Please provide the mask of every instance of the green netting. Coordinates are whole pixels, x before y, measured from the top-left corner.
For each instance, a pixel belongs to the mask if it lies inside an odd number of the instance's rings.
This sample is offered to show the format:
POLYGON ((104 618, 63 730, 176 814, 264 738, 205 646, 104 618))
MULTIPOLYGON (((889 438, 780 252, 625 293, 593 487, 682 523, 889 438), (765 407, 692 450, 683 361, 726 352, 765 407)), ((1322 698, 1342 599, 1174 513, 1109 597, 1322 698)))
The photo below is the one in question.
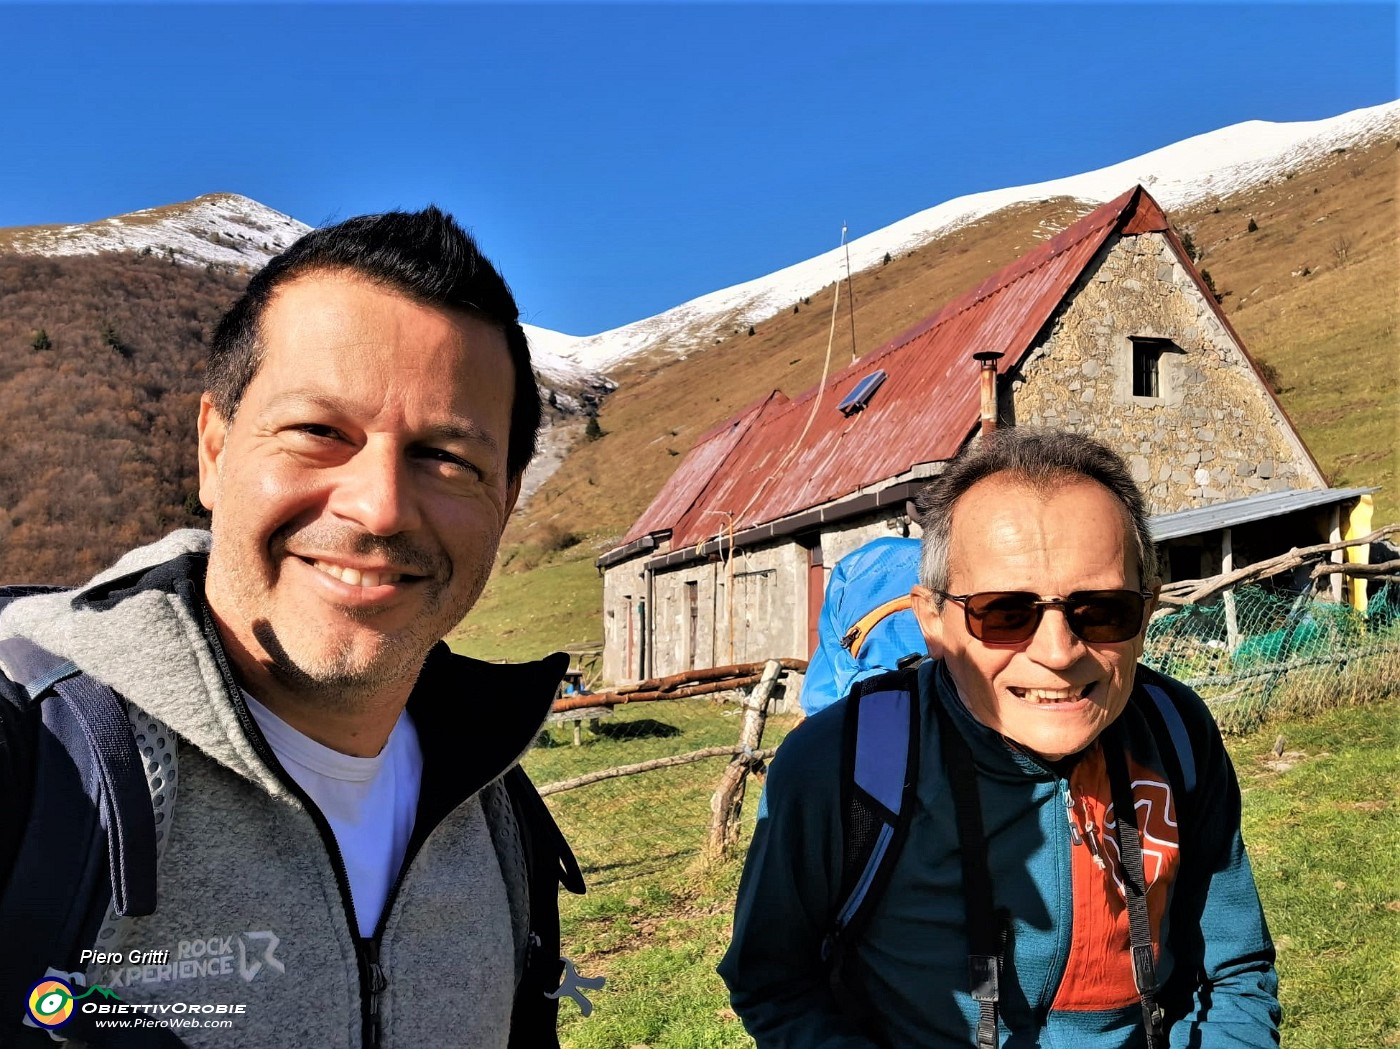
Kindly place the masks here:
POLYGON ((1153 619, 1148 630, 1143 662, 1193 686, 1211 703, 1224 726, 1234 729, 1247 728, 1280 704, 1291 710, 1306 710, 1363 700, 1400 688, 1400 587, 1390 583, 1373 590, 1364 615, 1348 605, 1261 586, 1241 587, 1198 605, 1191 605, 1153 619))

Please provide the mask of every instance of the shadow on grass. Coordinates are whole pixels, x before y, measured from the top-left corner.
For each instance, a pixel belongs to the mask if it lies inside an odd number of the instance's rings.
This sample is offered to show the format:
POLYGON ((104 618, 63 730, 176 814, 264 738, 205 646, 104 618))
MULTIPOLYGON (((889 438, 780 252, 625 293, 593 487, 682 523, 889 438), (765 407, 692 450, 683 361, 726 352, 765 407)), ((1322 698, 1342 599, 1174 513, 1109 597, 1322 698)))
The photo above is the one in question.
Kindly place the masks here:
POLYGON ((679 727, 648 718, 644 718, 618 723, 599 723, 593 731, 598 736, 615 740, 625 740, 643 738, 673 738, 681 735, 682 731, 679 727))
POLYGON ((641 857, 604 863, 580 862, 580 869, 592 885, 593 876, 598 876, 597 885, 609 884, 663 871, 674 861, 698 855, 701 850, 701 843, 697 842, 694 846, 674 847, 665 851, 660 850, 641 857))

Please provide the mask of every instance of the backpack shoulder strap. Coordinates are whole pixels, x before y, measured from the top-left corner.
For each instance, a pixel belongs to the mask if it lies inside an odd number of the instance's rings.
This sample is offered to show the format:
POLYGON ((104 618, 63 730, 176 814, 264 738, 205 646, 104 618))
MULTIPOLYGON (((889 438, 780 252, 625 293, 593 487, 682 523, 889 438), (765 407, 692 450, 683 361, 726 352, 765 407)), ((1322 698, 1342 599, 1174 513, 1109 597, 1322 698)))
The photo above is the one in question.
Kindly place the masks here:
MULTIPOLYGON (((516 765, 505 774, 502 780, 520 825, 527 848, 534 848, 539 856, 547 860, 540 870, 541 884, 548 882, 553 893, 559 884, 578 896, 586 893, 586 885, 572 850, 537 789, 520 766, 516 765)), ((527 855, 527 860, 534 860, 534 856, 527 855)))
POLYGON ((1161 741, 1169 740, 1179 776, 1178 781, 1188 797, 1195 793, 1197 774, 1193 745, 1186 724, 1172 699, 1161 685, 1148 681, 1143 683, 1143 690, 1152 702, 1141 706, 1155 737, 1159 740, 1159 749, 1166 750, 1161 741))
POLYGON ((548 996, 559 989, 566 961, 561 955, 558 897, 559 885, 580 896, 587 889, 572 851, 540 794, 518 764, 501 778, 518 827, 525 860, 528 888, 529 918, 525 964, 512 1013, 510 1049, 557 1048, 557 999, 548 996))
POLYGON ((841 780, 843 845, 841 898, 821 947, 834 995, 846 997, 842 972, 847 954, 885 888, 907 835, 918 776, 920 731, 917 671, 911 667, 860 681, 845 702, 841 780))
POLYGON ((31 584, 10 584, 0 586, 0 609, 13 602, 22 598, 32 596, 65 592, 72 588, 59 585, 31 584))
POLYGON ((980 1012, 975 1036, 978 1049, 997 1049, 1000 984, 1010 926, 1008 915, 996 909, 978 783, 979 775, 970 745, 955 724, 944 702, 935 704, 939 725, 940 749, 954 807, 961 869, 968 951, 969 991, 980 1012))
POLYGON ((1116 724, 1104 736, 1103 747, 1115 813, 1115 829, 1123 875, 1123 889, 1129 921, 1130 945, 1135 984, 1138 989, 1148 1049, 1166 1049, 1167 1041, 1164 1029, 1164 1014, 1158 1003, 1159 984, 1157 978, 1147 901, 1147 886, 1143 869, 1141 835, 1136 816, 1136 806, 1125 752, 1126 740, 1116 724))
POLYGON ((23 837, 0 899, 0 938, 8 947, 0 957, 0 1002, 22 1002, 29 987, 43 976, 55 959, 64 964, 84 933, 96 898, 110 892, 112 912, 119 917, 153 914, 156 900, 156 832, 151 793, 124 702, 115 692, 25 638, 0 640, 0 655, 32 711, 38 707, 38 730, 32 764, 34 770, 23 837))

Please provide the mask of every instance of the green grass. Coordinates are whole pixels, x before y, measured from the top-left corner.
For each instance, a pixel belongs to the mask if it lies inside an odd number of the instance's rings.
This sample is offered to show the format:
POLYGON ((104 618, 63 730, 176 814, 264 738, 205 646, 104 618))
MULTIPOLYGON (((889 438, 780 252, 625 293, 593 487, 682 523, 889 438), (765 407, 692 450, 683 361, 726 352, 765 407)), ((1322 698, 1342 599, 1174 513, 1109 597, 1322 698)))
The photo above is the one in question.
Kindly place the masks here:
MULTIPOLYGON (((549 797, 551 809, 567 834, 591 884, 589 896, 578 901, 579 933, 605 950, 615 947, 608 927, 587 924, 594 916, 614 920, 634 897, 655 902, 654 919, 669 915, 671 906, 689 903, 696 887, 693 868, 703 867, 701 852, 710 822, 710 800, 727 761, 719 756, 699 762, 606 781, 549 797)), ((524 762, 534 782, 543 785, 586 772, 738 742, 741 722, 736 705, 695 699, 620 706, 595 732, 585 729, 583 746, 572 747, 572 729, 554 728, 524 762)), ((770 716, 763 741, 765 748, 776 745, 795 721, 795 716, 770 716)), ((744 810, 751 818, 756 800, 754 796, 744 810)))
POLYGON ((525 572, 496 571, 470 615, 446 639, 456 652, 487 660, 532 660, 567 646, 601 639, 602 582, 593 563, 597 553, 590 546, 572 548, 553 560, 525 572))
POLYGON ((1396 768, 1400 763, 1400 703, 1393 701, 1335 710, 1312 719, 1288 721, 1230 743, 1244 795, 1244 831, 1270 928, 1278 947, 1285 1044, 1295 1049, 1400 1045, 1400 822, 1397 818, 1396 768), (1272 748, 1279 734, 1284 736, 1285 759, 1275 760, 1272 748))
MULTIPOLYGON (((1277 722, 1227 741, 1243 786, 1245 833, 1272 934, 1278 943, 1285 1044, 1293 1049, 1400 1045, 1400 842, 1395 771, 1400 761, 1400 700, 1393 698, 1277 722), (1272 750, 1279 734, 1285 737, 1285 759, 1276 762, 1272 750)), ((726 991, 714 970, 727 944, 743 846, 730 859, 706 864, 701 851, 709 821, 709 800, 725 763, 717 760, 612 781, 552 796, 549 803, 578 852, 591 888, 587 896, 562 900, 564 946, 585 974, 607 975, 608 987, 592 995, 597 1010, 585 1021, 569 1001, 561 1006, 561 1035, 566 1049, 741 1049, 753 1045, 728 1007, 726 991)), ((585 730, 583 747, 573 748, 570 733, 555 729, 549 746, 533 750, 525 763, 537 783, 737 740, 740 725, 733 707, 692 700, 621 707, 599 736, 585 730)), ((770 718, 763 745, 776 745, 794 721, 786 716, 770 718)), ((756 801, 752 785, 744 810, 746 838, 756 801)))
MULTIPOLYGON (((564 1044, 572 1049, 625 1049, 640 1045, 690 1049, 752 1045, 727 1004, 727 995, 714 970, 727 943, 742 854, 757 802, 756 786, 751 778, 744 810, 744 838, 732 859, 708 863, 702 853, 710 820, 709 801, 727 762, 719 758, 618 779, 550 796, 549 804, 575 849, 590 886, 587 896, 561 899, 564 946, 585 974, 606 974, 609 987, 593 996, 597 1011, 585 1021, 567 1001, 560 1009, 564 1044)), ((546 746, 533 750, 524 763, 536 783, 545 784, 590 771, 737 742, 741 720, 737 706, 696 699, 621 706, 595 733, 585 730, 583 746, 573 748, 571 730, 553 729, 546 746)), ((797 720, 791 715, 769 716, 762 746, 775 746, 797 720)))

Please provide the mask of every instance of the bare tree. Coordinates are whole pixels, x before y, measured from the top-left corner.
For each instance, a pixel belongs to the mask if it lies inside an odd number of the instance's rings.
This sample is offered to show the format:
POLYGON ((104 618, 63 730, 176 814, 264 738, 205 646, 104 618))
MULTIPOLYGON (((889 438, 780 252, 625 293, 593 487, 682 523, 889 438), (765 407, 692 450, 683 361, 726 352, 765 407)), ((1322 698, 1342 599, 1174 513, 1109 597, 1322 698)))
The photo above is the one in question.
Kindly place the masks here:
POLYGON ((1347 263, 1351 246, 1350 240, 1346 235, 1342 234, 1337 236, 1330 247, 1338 266, 1343 266, 1347 263))

